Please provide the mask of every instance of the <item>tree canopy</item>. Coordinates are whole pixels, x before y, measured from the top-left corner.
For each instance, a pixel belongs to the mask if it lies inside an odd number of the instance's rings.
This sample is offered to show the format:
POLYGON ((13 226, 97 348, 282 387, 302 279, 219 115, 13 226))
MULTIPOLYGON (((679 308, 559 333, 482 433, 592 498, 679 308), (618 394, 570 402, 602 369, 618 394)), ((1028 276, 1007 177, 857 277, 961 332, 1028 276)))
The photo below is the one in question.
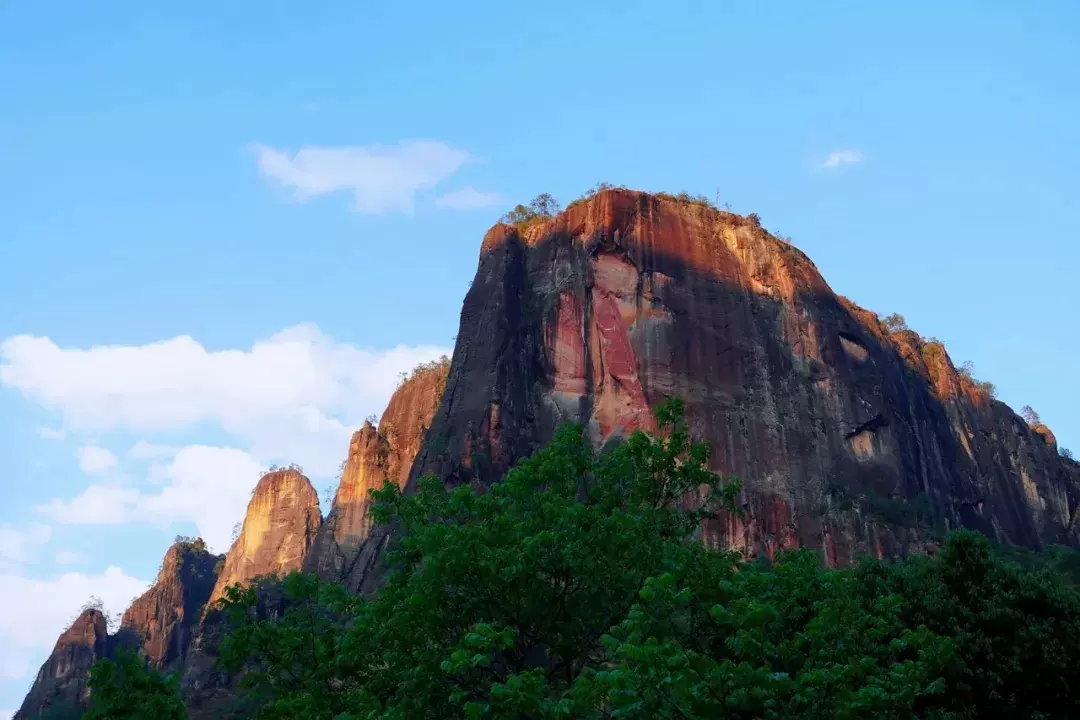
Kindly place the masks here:
POLYGON ((243 670, 245 691, 265 718, 407 719, 416 718, 881 718, 1060 717, 1080 711, 1071 688, 1080 685, 1080 598, 1051 573, 1006 562, 975 532, 954 532, 935 554, 893 562, 867 560, 849 569, 828 569, 809 549, 781 552, 772 560, 749 561, 731 552, 710 550, 698 539, 703 519, 738 512, 739 482, 708 471, 709 447, 692 440, 678 400, 658 411, 659 437, 637 432, 616 448, 595 455, 578 427, 568 427, 485 493, 426 477, 409 497, 390 484, 375 493, 377 521, 396 526, 400 540, 389 556, 391 571, 383 588, 371 598, 352 595, 339 586, 296 573, 280 581, 288 609, 271 617, 259 612, 260 587, 230 588, 223 605, 232 628, 221 649, 221 662, 231 671, 243 670))

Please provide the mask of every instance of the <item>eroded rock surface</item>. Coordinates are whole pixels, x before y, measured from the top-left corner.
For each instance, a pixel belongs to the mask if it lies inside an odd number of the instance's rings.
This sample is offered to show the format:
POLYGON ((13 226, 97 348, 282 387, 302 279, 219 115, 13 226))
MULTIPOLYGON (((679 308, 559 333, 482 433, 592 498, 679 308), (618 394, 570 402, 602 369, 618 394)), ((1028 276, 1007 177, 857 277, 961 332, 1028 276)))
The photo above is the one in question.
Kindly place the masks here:
POLYGON ((605 191, 550 220, 523 228, 497 224, 484 239, 477 273, 464 305, 447 388, 409 480, 431 471, 453 483, 494 481, 514 462, 551 438, 560 422, 582 422, 597 446, 652 423, 652 407, 669 397, 683 397, 694 433, 712 442, 714 471, 744 478, 746 522, 731 518, 708 525, 705 540, 767 554, 798 544, 823 549, 830 563, 848 563, 855 553, 894 554, 920 546, 936 531, 967 525, 1003 541, 1036 547, 1049 542, 1077 543, 1076 513, 1080 484, 1079 468, 1059 458, 1047 433, 1036 434, 1014 412, 959 374, 942 346, 909 332, 889 333, 876 316, 835 294, 805 254, 745 218, 697 204, 630 191, 605 191))
POLYGON ((69 712, 71 717, 77 716, 78 709, 85 708, 89 698, 88 680, 90 667, 108 652, 109 642, 106 617, 98 609, 89 609, 82 612, 72 624, 60 637, 50 655, 39 671, 31 688, 20 709, 14 716, 14 720, 24 720, 41 716, 51 712, 60 715, 64 712, 69 712))
POLYGON ((222 557, 209 552, 201 540, 176 542, 167 552, 155 582, 146 592, 135 600, 122 616, 121 627, 132 631, 140 640, 140 645, 148 660, 157 667, 167 667, 183 660, 197 632, 201 615, 215 585, 222 557))
POLYGON ((370 490, 379 489, 388 478, 402 487, 408 478, 412 465, 443 392, 449 365, 448 361, 432 363, 417 369, 394 393, 376 428, 369 422, 353 435, 337 492, 330 511, 304 569, 355 588, 364 575, 369 554, 361 552, 372 528, 370 490))
POLYGON ((322 520, 317 495, 308 478, 294 468, 269 472, 259 480, 247 509, 240 534, 227 553, 222 571, 217 579, 209 600, 211 606, 222 597, 226 588, 235 584, 246 584, 257 577, 273 574, 283 575, 301 569, 314 541, 322 520))

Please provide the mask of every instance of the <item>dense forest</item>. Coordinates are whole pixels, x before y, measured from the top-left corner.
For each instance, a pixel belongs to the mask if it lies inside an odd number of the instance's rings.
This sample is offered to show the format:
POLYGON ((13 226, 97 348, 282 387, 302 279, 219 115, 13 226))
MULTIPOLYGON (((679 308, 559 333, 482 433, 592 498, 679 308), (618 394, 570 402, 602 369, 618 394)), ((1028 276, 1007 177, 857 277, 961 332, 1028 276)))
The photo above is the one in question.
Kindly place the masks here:
MULTIPOLYGON (((738 513, 740 482, 708 471, 709 447, 692 439, 677 399, 659 408, 657 436, 637 432, 613 449, 594 454, 579 427, 567 427, 485 493, 466 486, 451 488, 430 476, 406 497, 391 483, 375 493, 377 520, 398 529, 384 585, 374 596, 351 595, 338 586, 299 573, 230 589, 219 609, 228 628, 217 662, 239 680, 234 717, 368 719, 458 718, 1064 718, 1080 711, 1071 687, 1080 682, 1080 597, 1066 572, 1076 572, 1074 555, 1004 551, 977 533, 959 530, 942 539, 935 552, 892 561, 867 559, 850 568, 825 568, 817 553, 799 549, 756 560, 707 548, 699 539, 701 523, 713 513, 738 513), (687 509, 683 499, 704 487, 702 509, 687 509)), ((177 678, 155 672, 133 653, 97 662, 91 673, 92 701, 87 718, 184 718, 177 678)))

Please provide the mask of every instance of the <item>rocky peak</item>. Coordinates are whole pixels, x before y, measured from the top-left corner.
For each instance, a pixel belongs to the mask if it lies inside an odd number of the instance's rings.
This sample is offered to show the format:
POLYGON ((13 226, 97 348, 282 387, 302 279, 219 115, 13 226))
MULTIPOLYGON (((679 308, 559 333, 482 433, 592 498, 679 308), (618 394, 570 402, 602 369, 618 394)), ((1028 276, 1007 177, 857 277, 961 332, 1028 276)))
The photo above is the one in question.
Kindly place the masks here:
POLYGON ((692 431, 711 442, 713 470, 743 478, 747 522, 732 518, 707 527, 706 540, 768 554, 781 547, 805 545, 822 549, 830 562, 847 562, 855 553, 892 554, 918 546, 927 532, 967 525, 1003 541, 1029 545, 1080 540, 1076 522, 1080 472, 1056 456, 1047 433, 1034 432, 983 386, 958 372, 941 345, 909 331, 891 334, 876 315, 835 294, 804 252, 765 231, 755 217, 742 217, 691 199, 612 189, 575 203, 554 218, 520 225, 497 224, 483 239, 476 276, 466 298, 446 389, 409 480, 431 471, 451 483, 495 481, 510 465, 550 439, 559 423, 582 422, 597 446, 650 424, 654 405, 676 394, 685 400, 692 431))
POLYGON ((84 706, 89 696, 88 680, 90 667, 108 652, 107 618, 100 610, 92 608, 83 611, 66 631, 59 638, 52 652, 40 669, 31 688, 20 709, 14 716, 15 720, 34 718, 50 710, 55 712, 72 711, 84 706))
POLYGON ((392 396, 377 429, 368 421, 353 435, 337 492, 331 509, 305 565, 306 569, 323 577, 351 585, 357 561, 372 528, 370 491, 381 487, 388 478, 403 487, 444 389, 449 365, 448 361, 438 361, 417 367, 392 396))
POLYGON ((223 558, 208 551, 203 540, 199 539, 181 540, 172 545, 167 552, 154 584, 129 607, 122 617, 121 628, 135 633, 149 661, 160 668, 183 659, 196 634, 201 613, 213 590, 219 570, 218 564, 223 558))
POLYGON ((209 606, 222 597, 226 588, 232 585, 246 583, 257 577, 274 573, 284 574, 301 568, 321 524, 321 516, 317 495, 308 478, 295 468, 270 471, 260 479, 250 500, 240 533, 226 555, 223 569, 217 579, 209 600, 209 606))

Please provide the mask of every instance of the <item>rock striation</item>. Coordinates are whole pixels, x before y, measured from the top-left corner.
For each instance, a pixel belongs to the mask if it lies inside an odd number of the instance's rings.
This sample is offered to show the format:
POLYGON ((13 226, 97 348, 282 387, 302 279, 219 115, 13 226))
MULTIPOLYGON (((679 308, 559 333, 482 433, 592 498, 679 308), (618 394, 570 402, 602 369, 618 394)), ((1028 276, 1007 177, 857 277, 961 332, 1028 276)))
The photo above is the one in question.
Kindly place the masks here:
POLYGON ((465 300, 447 388, 410 475, 409 488, 424 473, 435 473, 450 484, 495 481, 508 467, 546 441, 561 422, 581 422, 597 447, 652 424, 652 408, 670 396, 682 396, 694 434, 712 442, 714 471, 743 478, 747 520, 721 519, 706 528, 705 540, 767 554, 799 544, 822 549, 829 563, 847 563, 858 553, 895 554, 920 546, 935 532, 965 525, 1007 542, 1036 547, 1053 542, 1077 545, 1080 468, 1058 456, 1048 435, 1036 433, 1009 408, 957 370, 941 345, 910 332, 890 333, 876 316, 834 293, 809 258, 793 246, 770 235, 756 221, 694 202, 624 190, 609 190, 574 205, 553 219, 524 226, 495 225, 483 240, 477 273, 465 300))
POLYGON ((318 497, 308 478, 295 468, 270 471, 260 479, 253 492, 240 533, 226 555, 224 565, 210 595, 208 607, 213 606, 224 594, 226 588, 238 584, 243 585, 258 577, 273 574, 283 575, 302 568, 305 559, 314 541, 322 520, 318 497))
POLYGON ((305 565, 305 570, 356 589, 367 570, 364 559, 372 556, 362 552, 372 528, 370 491, 381 487, 388 478, 403 488, 443 392, 450 361, 445 359, 418 367, 393 394, 377 428, 367 421, 352 437, 339 485, 329 513, 305 565))

